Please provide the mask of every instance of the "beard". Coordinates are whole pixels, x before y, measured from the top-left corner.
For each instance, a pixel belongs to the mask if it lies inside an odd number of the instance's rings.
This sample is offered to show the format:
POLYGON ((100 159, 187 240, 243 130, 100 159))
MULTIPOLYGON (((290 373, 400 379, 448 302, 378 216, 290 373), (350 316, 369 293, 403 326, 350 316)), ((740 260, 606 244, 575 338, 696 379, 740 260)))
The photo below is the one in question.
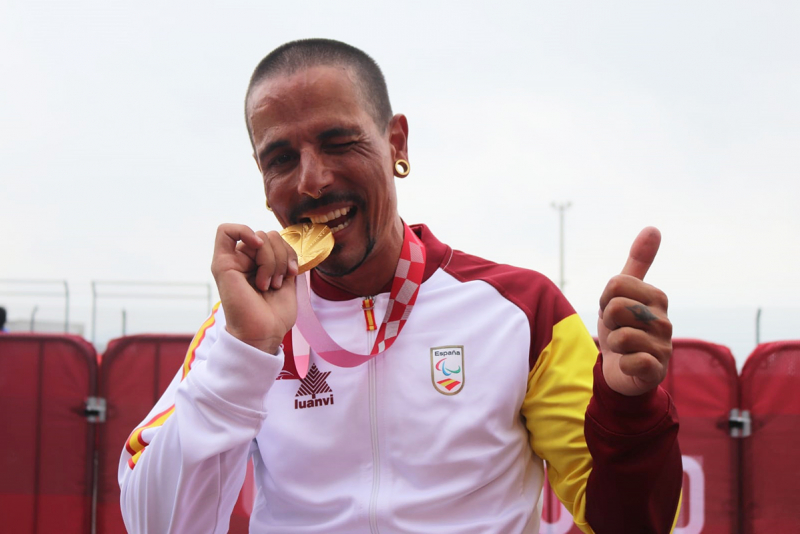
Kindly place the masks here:
POLYGON ((354 262, 348 262, 339 256, 343 249, 343 245, 334 245, 331 255, 316 268, 318 272, 324 275, 332 277, 342 277, 350 274, 356 271, 367 260, 375 246, 375 240, 370 230, 368 223, 365 230, 367 236, 367 243, 365 247, 364 253, 361 258, 354 262))

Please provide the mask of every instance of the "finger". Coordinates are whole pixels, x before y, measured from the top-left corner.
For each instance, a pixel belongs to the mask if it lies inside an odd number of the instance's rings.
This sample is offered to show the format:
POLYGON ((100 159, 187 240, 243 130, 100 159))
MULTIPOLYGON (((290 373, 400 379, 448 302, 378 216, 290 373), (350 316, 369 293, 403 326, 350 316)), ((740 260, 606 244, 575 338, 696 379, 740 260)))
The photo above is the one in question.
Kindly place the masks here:
POLYGON ((639 279, 629 275, 621 274, 611 278, 604 289, 600 299, 600 308, 601 312, 605 309, 609 302, 613 299, 621 297, 637 301, 642 304, 660 309, 666 311, 668 307, 668 299, 665 293, 661 290, 639 279))
POLYGON ((637 278, 643 280, 654 260, 659 248, 661 240, 661 235, 659 230, 654 227, 647 227, 641 231, 635 240, 630 250, 629 256, 620 274, 626 274, 637 278))
POLYGON ((622 327, 610 332, 607 337, 607 346, 611 351, 622 355, 626 355, 640 353, 646 353, 651 355, 664 364, 669 361, 672 348, 670 340, 655 336, 637 328, 629 327, 622 327))
POLYGON ((262 265, 257 268, 255 279, 255 284, 258 289, 262 291, 267 291, 271 284, 272 278, 271 269, 268 268, 262 265))
POLYGON ((637 352, 639 353, 626 354, 621 357, 619 363, 620 369, 624 374, 635 378, 643 382, 650 384, 658 384, 663 380, 666 374, 666 367, 656 357, 651 354, 644 352, 637 352))
POLYGON ((272 245, 266 238, 266 233, 258 232, 264 236, 259 236, 265 242, 262 246, 258 248, 255 260, 258 267, 256 275, 256 286, 264 292, 269 289, 274 274, 275 264, 275 259, 272 245))
POLYGON ((236 252, 245 255, 254 262, 256 255, 257 251, 257 248, 252 248, 245 244, 245 243, 241 241, 236 244, 236 252))
POLYGON ((271 287, 275 289, 280 289, 285 276, 288 276, 288 252, 286 249, 286 243, 278 232, 270 232, 266 237, 266 241, 272 249, 274 260, 274 273, 272 277, 271 287))
POLYGON ((602 322, 610 331, 621 327, 629 326, 650 331, 658 328, 659 312, 634 300, 620 297, 612 300, 602 313, 602 322))
POLYGON ((244 273, 254 272, 256 267, 255 258, 256 251, 242 242, 238 242, 236 246, 235 253, 233 257, 233 261, 237 271, 244 273))
POLYGON ((215 242, 215 253, 234 253, 238 242, 242 242, 249 247, 256 249, 263 245, 263 240, 255 234, 253 230, 246 225, 232 224, 223 224, 218 227, 215 242))
POLYGON ((283 245, 287 252, 288 266, 288 274, 293 277, 298 275, 299 271, 299 263, 296 251, 284 240, 282 238, 283 245))
POLYGON ((234 224, 223 224, 218 227, 216 235, 211 267, 212 274, 216 279, 219 274, 229 269, 233 269, 239 272, 247 272, 254 268, 253 260, 242 253, 249 248, 248 243, 255 245, 261 241, 248 226, 234 224))

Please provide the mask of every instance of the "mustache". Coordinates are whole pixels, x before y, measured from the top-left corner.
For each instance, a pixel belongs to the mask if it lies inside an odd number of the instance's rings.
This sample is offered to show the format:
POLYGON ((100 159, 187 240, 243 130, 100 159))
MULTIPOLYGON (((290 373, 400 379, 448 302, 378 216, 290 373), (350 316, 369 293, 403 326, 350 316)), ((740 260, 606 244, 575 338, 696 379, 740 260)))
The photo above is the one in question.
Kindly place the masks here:
POLYGON ((300 216, 305 212, 321 208, 331 204, 343 202, 355 204, 359 209, 363 209, 365 202, 361 197, 353 193, 343 192, 325 194, 317 199, 309 197, 306 198, 291 209, 288 215, 290 225, 297 224, 300 222, 300 216))

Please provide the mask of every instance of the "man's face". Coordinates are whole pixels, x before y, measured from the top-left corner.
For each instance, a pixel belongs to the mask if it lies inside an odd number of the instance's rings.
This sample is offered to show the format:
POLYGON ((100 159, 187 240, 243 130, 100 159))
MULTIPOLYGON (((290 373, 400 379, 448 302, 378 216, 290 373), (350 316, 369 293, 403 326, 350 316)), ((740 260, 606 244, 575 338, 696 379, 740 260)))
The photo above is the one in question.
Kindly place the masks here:
POLYGON ((267 201, 283 227, 306 221, 326 223, 332 229, 336 243, 332 254, 318 269, 325 274, 341 276, 356 270, 371 254, 380 254, 392 240, 397 221, 396 196, 393 179, 393 164, 396 158, 405 157, 405 132, 398 136, 397 116, 383 132, 367 111, 350 70, 344 67, 318 66, 261 81, 252 91, 247 109, 252 131, 256 159, 262 173, 267 201))

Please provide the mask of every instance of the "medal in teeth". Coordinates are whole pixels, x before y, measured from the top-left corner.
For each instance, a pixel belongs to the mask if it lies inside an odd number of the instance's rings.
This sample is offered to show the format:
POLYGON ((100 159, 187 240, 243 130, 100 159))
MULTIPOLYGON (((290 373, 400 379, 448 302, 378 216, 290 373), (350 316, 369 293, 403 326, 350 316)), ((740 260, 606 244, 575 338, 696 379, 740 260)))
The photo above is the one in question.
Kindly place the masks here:
MULTIPOLYGON (((287 227, 280 231, 281 236, 296 252, 298 260, 299 275, 315 267, 324 261, 330 254, 334 245, 333 231, 324 224, 313 222, 307 222, 287 227)), ((348 221, 336 228, 347 226, 348 221)), ((344 210, 335 210, 339 212, 344 210)))

